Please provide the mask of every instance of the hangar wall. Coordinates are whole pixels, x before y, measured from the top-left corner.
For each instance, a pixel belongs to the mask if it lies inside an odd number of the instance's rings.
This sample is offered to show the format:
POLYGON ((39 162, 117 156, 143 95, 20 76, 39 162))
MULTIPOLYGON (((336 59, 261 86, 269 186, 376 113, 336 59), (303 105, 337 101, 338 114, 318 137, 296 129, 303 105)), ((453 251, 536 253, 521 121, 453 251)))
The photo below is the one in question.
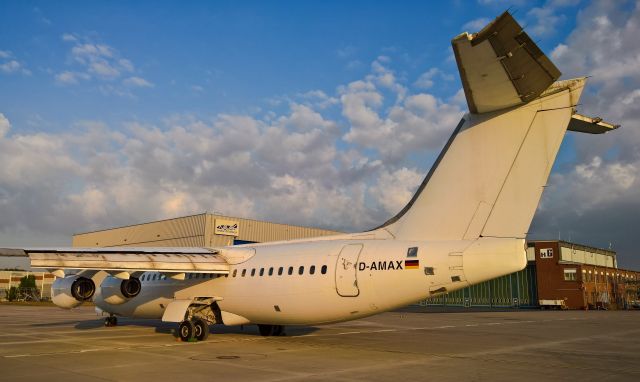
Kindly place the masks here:
POLYGON ((340 234, 341 232, 240 218, 216 214, 204 213, 195 215, 145 223, 78 234, 73 235, 72 243, 73 247, 109 247, 126 246, 159 247, 169 246, 182 247, 213 247, 258 242, 265 242, 298 239, 312 237, 340 234))

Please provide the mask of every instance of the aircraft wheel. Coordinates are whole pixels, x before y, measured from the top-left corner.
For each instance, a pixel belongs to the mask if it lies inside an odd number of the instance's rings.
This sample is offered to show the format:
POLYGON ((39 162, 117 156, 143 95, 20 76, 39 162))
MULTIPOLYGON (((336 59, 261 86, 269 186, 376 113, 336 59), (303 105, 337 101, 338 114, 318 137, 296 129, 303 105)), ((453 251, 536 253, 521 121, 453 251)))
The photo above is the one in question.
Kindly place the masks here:
POLYGON ((199 341, 203 341, 207 339, 209 335, 209 327, 208 323, 204 320, 200 318, 196 318, 193 320, 194 334, 194 338, 198 340, 199 341))
POLYGON ((195 331, 194 324, 189 320, 185 320, 180 323, 178 330, 178 335, 181 340, 181 341, 185 342, 192 341, 195 337, 195 331))
POLYGON ((105 318, 105 324, 104 322, 105 327, 112 327, 117 326, 117 317, 115 316, 110 316, 105 318))

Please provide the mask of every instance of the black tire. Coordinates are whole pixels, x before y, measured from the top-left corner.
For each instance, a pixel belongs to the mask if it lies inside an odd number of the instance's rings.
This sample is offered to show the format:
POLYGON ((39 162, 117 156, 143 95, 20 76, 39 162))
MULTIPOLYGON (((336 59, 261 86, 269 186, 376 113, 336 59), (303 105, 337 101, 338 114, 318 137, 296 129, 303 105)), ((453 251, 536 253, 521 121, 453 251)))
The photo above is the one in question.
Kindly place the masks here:
POLYGON ((204 341, 208 338, 209 334, 209 327, 208 323, 204 320, 200 318, 197 318, 193 320, 194 332, 194 338, 199 341, 204 341))
POLYGON ((258 324, 258 327, 260 335, 265 336, 272 336, 274 332, 275 325, 258 324))
POLYGON ((180 341, 186 342, 194 340, 195 330, 194 326, 192 322, 188 320, 185 320, 180 323, 178 330, 178 337, 182 340, 180 341))
POLYGON ((105 324, 104 322, 105 327, 112 327, 117 326, 117 317, 115 316, 110 316, 105 318, 105 324))

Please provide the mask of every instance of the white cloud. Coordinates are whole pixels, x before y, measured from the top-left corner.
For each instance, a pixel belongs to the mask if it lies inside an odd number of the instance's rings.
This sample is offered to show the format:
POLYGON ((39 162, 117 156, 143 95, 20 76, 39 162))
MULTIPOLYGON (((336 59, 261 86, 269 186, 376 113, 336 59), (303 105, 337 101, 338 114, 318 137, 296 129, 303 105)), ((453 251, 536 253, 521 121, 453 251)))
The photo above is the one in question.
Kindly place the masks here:
POLYGON ((422 89, 427 89, 433 86, 434 83, 433 78, 440 72, 439 69, 435 68, 430 68, 429 70, 420 75, 420 77, 414 82, 414 86, 415 86, 422 89))
POLYGON ((10 51, 0 50, 0 72, 7 74, 21 73, 24 75, 31 75, 31 71, 25 67, 25 65, 15 58, 14 54, 10 51))
POLYGON ((124 80, 124 84, 127 85, 137 87, 152 87, 155 85, 150 82, 146 80, 143 78, 135 76, 133 76, 124 80))
POLYGON ((557 32, 562 23, 566 22, 566 16, 560 12, 562 12, 562 8, 576 5, 581 0, 548 0, 540 7, 535 7, 529 10, 526 15, 529 20, 533 21, 532 25, 526 29, 533 35, 541 37, 549 36, 557 32))
POLYGON ((77 39, 73 34, 65 33, 61 36, 62 41, 73 42, 77 41, 77 39))
POLYGON ((75 84, 79 82, 79 80, 87 80, 90 78, 89 74, 76 72, 65 71, 55 75, 55 79, 57 83, 64 84, 75 84))
POLYGON ((436 149, 440 147, 451 130, 458 122, 464 111, 456 102, 451 104, 425 93, 406 96, 407 89, 396 81, 394 76, 387 78, 386 74, 393 74, 381 64, 379 58, 372 66, 373 74, 367 76, 365 80, 355 81, 340 89, 341 96, 342 112, 350 124, 349 131, 342 137, 346 141, 367 148, 375 149, 386 161, 395 162, 405 157, 407 153, 415 150, 436 149), (383 91, 379 87, 389 89, 395 97, 395 102, 388 110, 386 116, 381 115, 385 98, 383 91))
POLYGON ((389 215, 393 215, 399 212, 407 203, 411 198, 425 175, 421 172, 403 167, 393 172, 383 171, 380 175, 375 186, 371 187, 371 194, 382 207, 389 215))
POLYGON ((21 66, 19 62, 15 60, 11 60, 1 64, 0 65, 0 70, 5 73, 11 73, 16 72, 20 70, 21 66))
POLYGON ((483 17, 482 18, 478 18, 470 21, 464 24, 462 28, 464 30, 470 33, 475 33, 479 31, 487 25, 491 20, 487 18, 483 17))
POLYGON ((11 127, 11 125, 9 121, 2 112, 1 114, 0 112, 0 139, 2 139, 9 131, 11 127))
POLYGON ((114 48, 106 44, 96 43, 86 37, 66 33, 62 35, 62 40, 71 44, 70 54, 73 70, 64 70, 55 74, 54 77, 57 83, 69 85, 78 84, 82 80, 102 83, 96 88, 106 95, 115 95, 130 98, 135 98, 130 89, 134 88, 153 87, 153 83, 136 74, 135 65, 128 59, 124 57, 114 48), (126 76, 119 85, 115 80, 126 76))
MULTIPOLYGON (((289 111, 282 113, 269 112, 263 119, 245 115, 219 114, 211 122, 187 115, 169 117, 160 125, 128 123, 124 132, 117 132, 98 121, 80 121, 74 126, 73 133, 43 133, 13 134, 0 140, 0 194, 0 239, 19 229, 55 235, 213 210, 236 215, 345 230, 367 229, 383 221, 409 198, 422 176, 418 170, 401 167, 402 159, 416 150, 437 149, 443 132, 452 130, 457 120, 449 123, 444 116, 456 114, 457 109, 429 94, 411 94, 389 67, 390 59, 382 57, 376 60, 369 75, 344 87, 335 96, 316 89, 288 99, 289 111), (342 107, 349 125, 324 115, 323 102, 342 107), (352 144, 373 149, 381 155, 395 158, 395 162, 382 162, 374 152, 366 155, 354 148, 343 148, 352 144), (367 123, 393 130, 365 139, 367 123), (414 140, 419 131, 437 141, 414 140), (385 108, 385 96, 393 101, 385 108), (343 139, 345 134, 352 138, 349 143, 343 139), (387 146, 396 139, 402 143, 387 146)), ((69 71, 59 81, 79 81, 78 73, 69 71)))

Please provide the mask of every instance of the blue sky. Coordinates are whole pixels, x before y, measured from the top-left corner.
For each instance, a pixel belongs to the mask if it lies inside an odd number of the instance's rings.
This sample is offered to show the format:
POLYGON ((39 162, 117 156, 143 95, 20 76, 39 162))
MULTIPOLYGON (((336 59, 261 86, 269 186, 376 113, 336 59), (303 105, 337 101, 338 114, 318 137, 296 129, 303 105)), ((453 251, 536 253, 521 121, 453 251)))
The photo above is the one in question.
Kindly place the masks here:
MULTIPOLYGON (((452 3, 406 2, 284 2, 72 2, 3 2, 1 6, 0 47, 12 53, 32 75, 4 77, 0 101, 11 112, 8 116, 15 126, 26 126, 36 113, 54 128, 63 129, 79 119, 99 119, 113 123, 136 118, 155 121, 172 113, 191 113, 205 117, 221 113, 253 113, 273 107, 265 101, 275 97, 291 97, 314 88, 331 94, 338 84, 347 83, 368 73, 372 61, 381 54, 393 56, 396 71, 408 79, 416 78, 429 68, 436 67, 454 75, 454 81, 442 81, 433 93, 442 97, 452 96, 460 88, 455 63, 450 58, 449 40, 468 22, 480 18, 490 19, 503 10, 505 5, 484 6, 471 2, 452 3), (64 35, 74 36, 82 43, 100 44, 111 47, 119 57, 129 60, 135 67, 132 71, 123 70, 120 76, 82 80, 73 87, 55 80, 55 74, 82 69, 70 54, 75 42, 62 40, 64 35), (141 77, 154 86, 130 89, 119 84, 124 77, 141 77), (116 87, 110 93, 105 87, 116 87)), ((540 44, 549 51, 572 26, 576 12, 567 6, 565 21, 559 30, 540 44)), ((526 10, 516 5, 514 9, 523 15, 526 10)))
POLYGON ((369 229, 395 214, 407 202, 466 108, 449 40, 463 31, 474 32, 508 8, 566 76, 594 75, 583 103, 588 113, 602 115, 626 126, 618 135, 599 139, 568 134, 532 228, 532 237, 558 238, 619 249, 623 263, 640 265, 629 230, 639 222, 640 137, 635 127, 638 123, 640 48, 635 37, 639 3, 568 0, 521 1, 482 0, 441 2, 407 1, 174 2, 166 1, 52 2, 2 1, 0 10, 0 245, 68 245, 72 233, 208 211, 344 230, 369 229))

